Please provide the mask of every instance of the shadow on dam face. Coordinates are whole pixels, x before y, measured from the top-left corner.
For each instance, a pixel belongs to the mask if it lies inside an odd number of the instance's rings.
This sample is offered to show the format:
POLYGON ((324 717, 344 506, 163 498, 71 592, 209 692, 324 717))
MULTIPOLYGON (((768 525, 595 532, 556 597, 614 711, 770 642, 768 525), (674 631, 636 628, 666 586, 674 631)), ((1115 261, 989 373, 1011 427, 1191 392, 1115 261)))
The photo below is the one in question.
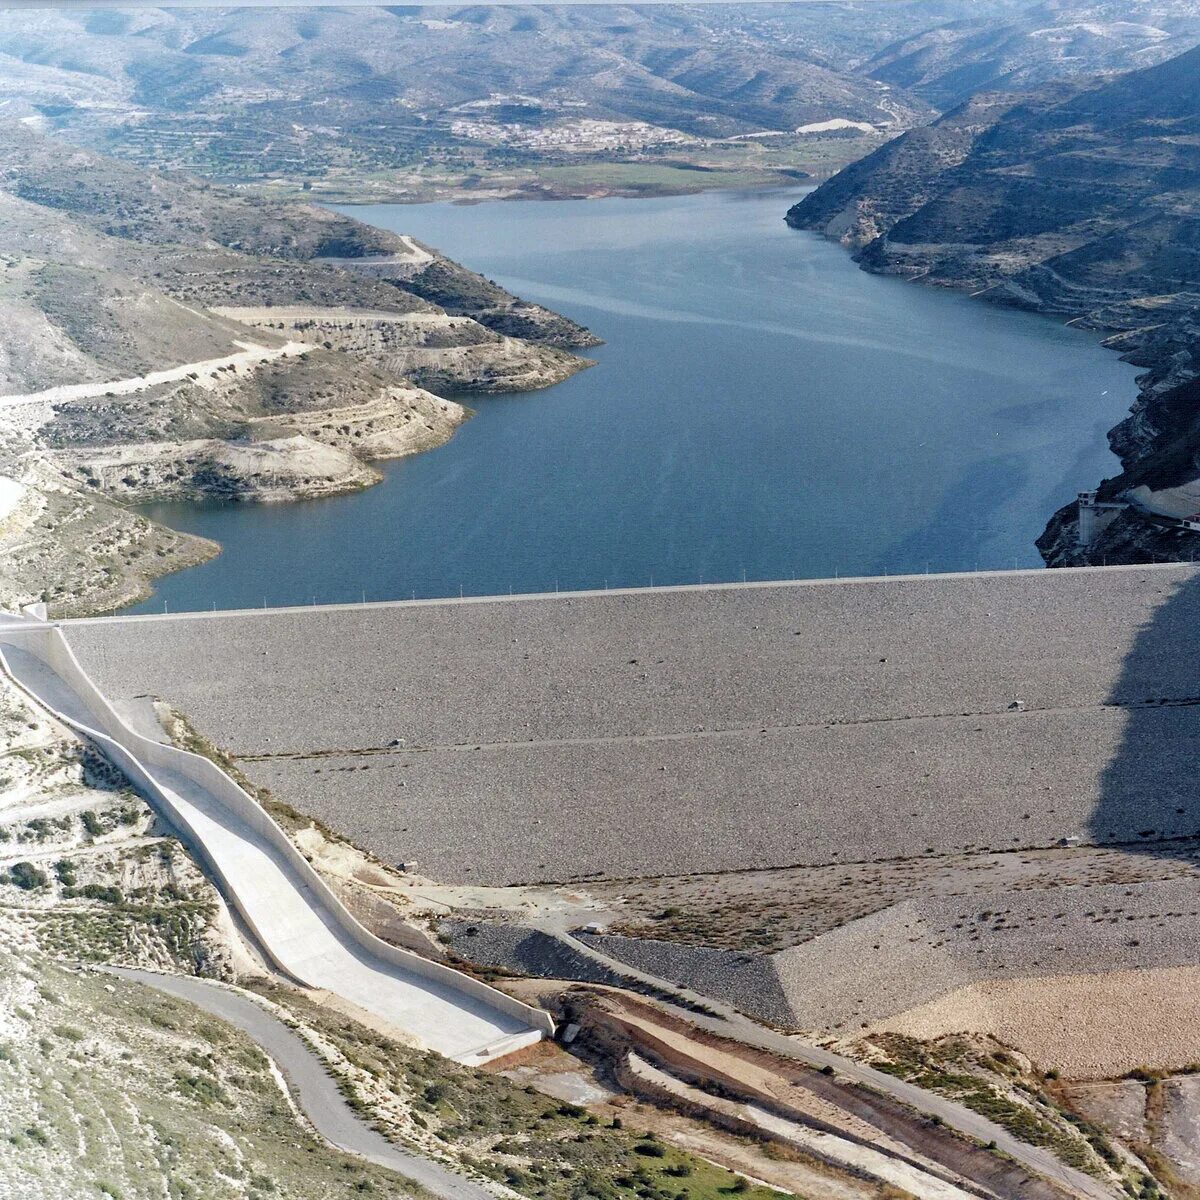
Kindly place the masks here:
POLYGON ((1149 855, 1191 859, 1200 849, 1200 575, 1186 579, 1165 602, 1158 606, 1137 635, 1105 704, 1121 710, 1125 722, 1119 745, 1101 777, 1099 801, 1089 823, 1090 840, 1099 843, 1131 843, 1149 855))

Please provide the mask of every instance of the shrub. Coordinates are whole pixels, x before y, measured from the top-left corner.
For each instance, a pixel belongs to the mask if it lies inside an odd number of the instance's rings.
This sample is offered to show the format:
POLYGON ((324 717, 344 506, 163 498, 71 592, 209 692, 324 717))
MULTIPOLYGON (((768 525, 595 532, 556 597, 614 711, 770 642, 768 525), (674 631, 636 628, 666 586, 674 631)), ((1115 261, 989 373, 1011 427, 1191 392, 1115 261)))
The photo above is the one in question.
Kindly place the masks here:
POLYGON ((121 889, 115 886, 90 883, 81 888, 72 886, 65 887, 63 891, 64 898, 72 898, 79 896, 115 905, 123 903, 124 897, 121 889))
POLYGON ((11 883, 20 888, 28 891, 48 886, 48 878, 43 871, 26 860, 13 865, 9 872, 9 879, 11 883))

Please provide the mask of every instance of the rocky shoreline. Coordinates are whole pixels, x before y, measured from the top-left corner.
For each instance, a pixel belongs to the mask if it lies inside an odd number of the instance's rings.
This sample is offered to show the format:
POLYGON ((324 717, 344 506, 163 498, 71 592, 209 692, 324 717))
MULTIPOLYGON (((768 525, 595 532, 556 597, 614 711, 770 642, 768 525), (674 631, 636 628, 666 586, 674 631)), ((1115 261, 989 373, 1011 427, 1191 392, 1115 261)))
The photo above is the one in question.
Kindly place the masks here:
MULTIPOLYGON (((838 219, 813 222, 803 200, 786 215, 792 227, 818 231, 848 247, 863 270, 963 292, 975 299, 1056 317, 1107 335, 1100 345, 1146 371, 1138 377, 1139 393, 1127 417, 1108 431, 1109 444, 1122 466, 1120 474, 1096 483, 1099 501, 1115 500, 1140 484, 1160 489, 1179 485, 1195 478, 1200 460, 1200 432, 1192 429, 1200 397, 1200 303, 1193 312, 1189 304, 1164 325, 1133 325, 1120 309, 1135 309, 1142 298, 1133 288, 1119 302, 1098 310, 1089 303, 1090 296, 1075 297, 1050 288, 1044 291, 1008 280, 989 283, 960 262, 952 264, 944 247, 892 247, 884 233, 861 245, 861 234, 849 234, 838 219)), ((1153 523, 1133 509, 1120 514, 1086 547, 1079 542, 1077 503, 1072 501, 1054 513, 1036 544, 1047 566, 1117 565, 1194 558, 1200 551, 1200 535, 1153 523)))
MULTIPOLYGON (((929 126, 910 131, 840 173, 792 208, 785 219, 794 227, 820 232, 850 248, 863 269, 962 291, 989 301, 1051 315, 1107 334, 1104 344, 1144 370, 1131 414, 1109 433, 1123 470, 1098 485, 1100 500, 1114 500, 1137 486, 1153 492, 1195 483, 1200 475, 1200 435, 1192 429, 1200 389, 1200 280, 1194 248, 1200 239, 1200 151, 1194 93, 1200 50, 1114 79, 1054 85, 1029 92, 981 93, 929 126)), ((1080 544, 1076 504, 1056 512, 1037 544, 1048 566, 1185 560, 1200 551, 1200 535, 1165 526, 1133 508, 1122 513, 1086 546, 1080 544)))
POLYGON ((440 447, 472 413, 440 394, 503 393, 547 388, 592 364, 575 350, 599 344, 597 337, 564 316, 525 301, 418 242, 309 205, 271 203, 181 177, 159 175, 59 145, 25 128, 0 127, 0 224, 7 270, 0 282, 0 315, 14 332, 0 362, 0 590, 0 607, 46 601, 54 615, 82 615, 119 607, 145 598, 154 579, 212 557, 220 547, 149 522, 124 506, 163 500, 283 501, 335 495, 372 486, 382 477, 371 463, 440 447))

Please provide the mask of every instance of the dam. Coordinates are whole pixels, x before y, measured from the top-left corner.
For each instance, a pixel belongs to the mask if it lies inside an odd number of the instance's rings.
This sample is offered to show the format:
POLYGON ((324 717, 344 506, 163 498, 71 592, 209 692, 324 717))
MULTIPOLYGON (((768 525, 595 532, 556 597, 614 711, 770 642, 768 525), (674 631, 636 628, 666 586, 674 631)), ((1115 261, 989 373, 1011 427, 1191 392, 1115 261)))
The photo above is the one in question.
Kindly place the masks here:
POLYGON ((1172 565, 768 583, 154 616, 120 616, 61 623, 82 664, 130 722, 144 719, 149 696, 167 701, 234 757, 250 779, 390 862, 419 862, 422 874, 449 883, 488 885, 647 877, 1023 850, 1032 847, 1130 844, 1159 855, 1200 833, 1193 767, 1200 747, 1200 684, 1190 648, 1200 623, 1200 580, 1192 566, 1172 565))

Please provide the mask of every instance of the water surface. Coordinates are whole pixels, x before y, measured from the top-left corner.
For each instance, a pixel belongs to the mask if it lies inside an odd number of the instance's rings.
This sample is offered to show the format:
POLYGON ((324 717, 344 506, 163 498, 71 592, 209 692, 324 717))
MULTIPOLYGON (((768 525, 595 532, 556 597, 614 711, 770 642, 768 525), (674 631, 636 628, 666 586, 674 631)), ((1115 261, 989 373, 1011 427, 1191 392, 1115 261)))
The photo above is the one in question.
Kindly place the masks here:
POLYGON ((441 449, 385 466, 385 483, 355 496, 289 505, 156 505, 143 512, 221 542, 226 552, 214 562, 162 581, 145 611, 434 596, 767 578, 793 578, 1038 565, 1034 541, 1054 509, 1117 468, 1104 436, 1135 398, 1134 372, 1092 336, 1040 317, 861 272, 841 247, 782 224, 796 191, 635 200, 364 207, 345 210, 371 223, 415 235, 517 292, 581 320, 606 340, 595 367, 546 392, 468 400, 478 414, 441 449))

